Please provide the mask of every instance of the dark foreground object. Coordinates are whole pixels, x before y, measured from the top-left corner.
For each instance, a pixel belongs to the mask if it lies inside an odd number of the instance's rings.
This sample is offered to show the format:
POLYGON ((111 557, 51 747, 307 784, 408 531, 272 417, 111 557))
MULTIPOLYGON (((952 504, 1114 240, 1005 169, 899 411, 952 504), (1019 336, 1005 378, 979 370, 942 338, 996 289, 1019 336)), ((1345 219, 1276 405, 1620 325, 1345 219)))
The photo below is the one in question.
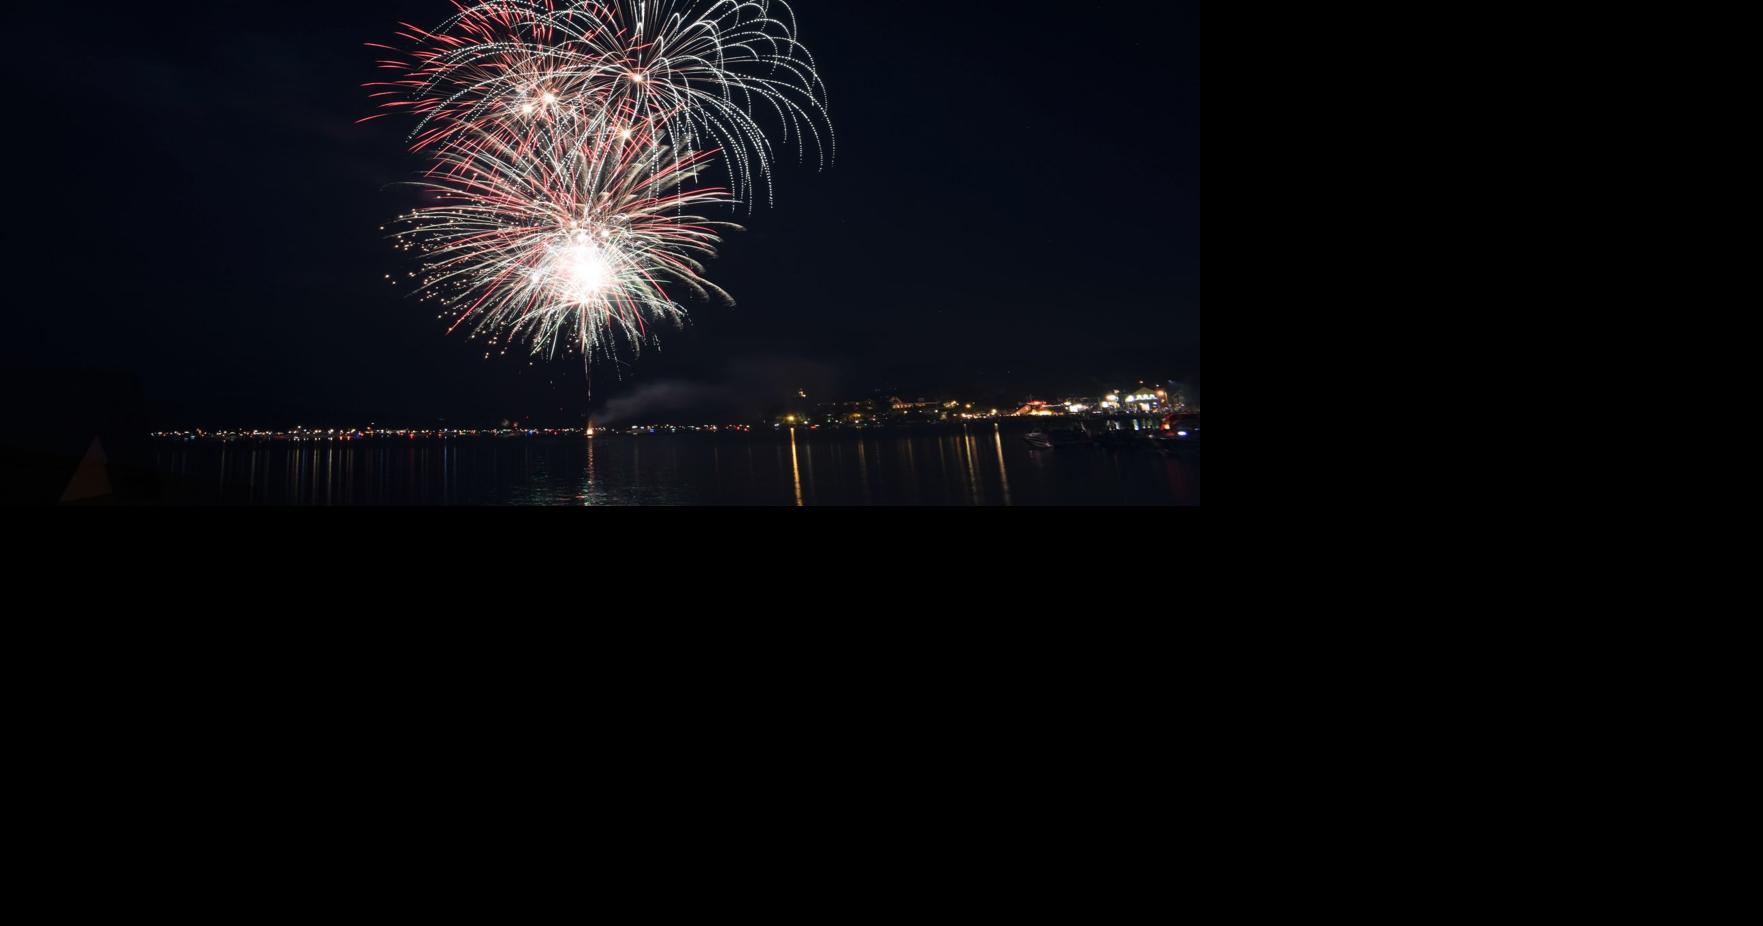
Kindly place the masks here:
POLYGON ((143 413, 142 391, 133 375, 102 371, 0 370, 0 505, 91 505, 157 502, 162 496, 143 413))

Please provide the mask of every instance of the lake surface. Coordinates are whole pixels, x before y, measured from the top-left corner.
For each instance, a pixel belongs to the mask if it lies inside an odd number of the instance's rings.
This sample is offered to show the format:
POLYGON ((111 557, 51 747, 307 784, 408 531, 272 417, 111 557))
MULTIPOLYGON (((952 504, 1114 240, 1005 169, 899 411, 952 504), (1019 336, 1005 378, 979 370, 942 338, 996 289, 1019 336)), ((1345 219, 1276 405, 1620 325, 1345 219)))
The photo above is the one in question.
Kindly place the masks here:
POLYGON ((910 431, 698 433, 557 438, 289 443, 161 443, 153 449, 164 502, 175 504, 306 506, 900 506, 1200 505, 1200 463, 1147 450, 1031 449, 1021 438, 1022 429, 977 424, 910 431))

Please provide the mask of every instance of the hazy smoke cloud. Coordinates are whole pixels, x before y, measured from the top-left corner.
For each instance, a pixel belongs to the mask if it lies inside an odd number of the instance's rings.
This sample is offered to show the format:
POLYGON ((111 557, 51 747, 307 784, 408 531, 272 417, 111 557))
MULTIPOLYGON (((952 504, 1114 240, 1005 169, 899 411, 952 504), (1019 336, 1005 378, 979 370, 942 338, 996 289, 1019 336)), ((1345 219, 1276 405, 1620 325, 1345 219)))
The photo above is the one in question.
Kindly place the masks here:
POLYGON ((596 425, 611 426, 659 423, 730 423, 756 420, 788 408, 804 409, 816 403, 839 400, 837 371, 828 365, 798 358, 775 357, 744 359, 731 364, 723 375, 712 380, 666 380, 637 384, 631 393, 613 399, 593 414, 596 425), (810 395, 805 399, 799 394, 805 391, 810 395))

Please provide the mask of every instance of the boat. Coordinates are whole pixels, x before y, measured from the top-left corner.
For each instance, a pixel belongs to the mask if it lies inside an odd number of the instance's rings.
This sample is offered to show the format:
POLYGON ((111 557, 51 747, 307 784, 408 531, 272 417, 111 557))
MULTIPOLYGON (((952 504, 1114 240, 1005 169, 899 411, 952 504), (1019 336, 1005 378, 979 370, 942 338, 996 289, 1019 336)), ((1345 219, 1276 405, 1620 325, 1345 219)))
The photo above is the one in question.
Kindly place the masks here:
POLYGON ((1050 449, 1088 446, 1094 441, 1082 427, 1031 432, 1023 437, 1035 449, 1050 449))
POLYGON ((1167 416, 1162 423, 1162 428, 1155 436, 1155 443, 1159 450, 1167 455, 1172 454, 1194 455, 1199 453, 1201 428, 1199 415, 1195 414, 1167 416))

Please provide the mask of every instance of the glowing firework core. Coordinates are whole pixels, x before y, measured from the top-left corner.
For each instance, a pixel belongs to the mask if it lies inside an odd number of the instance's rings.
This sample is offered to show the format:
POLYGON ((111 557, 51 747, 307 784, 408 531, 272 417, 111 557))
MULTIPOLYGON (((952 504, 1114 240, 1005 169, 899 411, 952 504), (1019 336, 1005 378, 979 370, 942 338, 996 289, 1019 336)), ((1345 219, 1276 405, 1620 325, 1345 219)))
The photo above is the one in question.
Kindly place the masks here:
POLYGON ((582 230, 563 246, 555 250, 548 275, 553 278, 561 299, 580 305, 591 305, 616 284, 616 271, 609 254, 596 244, 588 232, 582 230))

